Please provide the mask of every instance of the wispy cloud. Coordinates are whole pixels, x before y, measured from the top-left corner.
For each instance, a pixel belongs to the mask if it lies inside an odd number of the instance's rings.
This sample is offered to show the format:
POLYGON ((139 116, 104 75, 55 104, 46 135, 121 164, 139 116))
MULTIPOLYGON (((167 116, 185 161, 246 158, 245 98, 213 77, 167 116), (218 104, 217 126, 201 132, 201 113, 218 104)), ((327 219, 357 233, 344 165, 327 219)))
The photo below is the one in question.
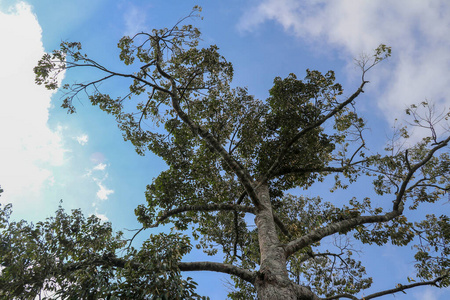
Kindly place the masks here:
POLYGON ((126 1, 120 5, 124 7, 124 12, 123 16, 125 28, 124 34, 127 35, 132 36, 139 32, 146 31, 149 29, 146 11, 148 10, 134 4, 129 1, 126 1))
POLYGON ((82 134, 79 136, 75 137, 76 141, 81 145, 83 146, 87 144, 89 139, 88 135, 86 134, 82 134))
POLYGON ((103 214, 101 214, 97 212, 96 211, 95 216, 98 217, 101 221, 105 222, 109 220, 107 216, 103 214))
MULTIPOLYGON (((91 178, 98 188, 96 195, 97 199, 103 201, 107 200, 109 196, 110 195, 114 193, 114 190, 110 189, 111 188, 106 187, 105 183, 104 183, 108 177, 107 166, 105 163, 98 163, 93 167, 87 170, 85 177, 91 178)), ((92 206, 96 207, 99 204, 98 201, 94 201, 92 206)))
POLYGON ((106 164, 102 163, 97 164, 99 165, 94 166, 93 170, 99 170, 104 171, 106 167, 106 164))
POLYGON ((114 191, 114 190, 109 189, 104 186, 101 180, 97 181, 97 182, 99 189, 96 195, 101 200, 107 200, 109 195, 115 192, 114 191))
MULTIPOLYGON (((106 183, 108 177, 108 173, 107 171, 108 165, 97 160, 90 160, 96 164, 94 166, 86 170, 84 177, 94 183, 96 188, 95 197, 91 204, 95 211, 95 215, 103 221, 108 221, 108 217, 104 214, 99 213, 98 211, 101 207, 103 202, 108 200, 111 194, 115 192, 114 190, 109 188, 106 183)), ((96 155, 102 157, 102 161, 105 159, 102 153, 97 152, 96 155)))
POLYGON ((333 1, 264 0, 243 15, 238 26, 241 31, 251 31, 258 30, 261 24, 268 21, 273 21, 281 25, 285 32, 303 40, 321 51, 334 51, 339 50, 351 64, 353 58, 364 52, 370 51, 382 43, 393 47, 393 58, 370 74, 371 91, 378 92, 378 104, 389 120, 399 117, 408 105, 422 101, 427 98, 433 100, 441 108, 450 106, 450 33, 450 2, 445 0, 435 1, 417 1, 401 0, 388 2, 380 0, 366 1, 338 0, 333 1))
POLYGON ((50 129, 47 124, 52 93, 41 86, 37 86, 34 81, 33 68, 44 53, 44 49, 41 40, 42 35, 41 28, 29 5, 21 1, 6 12, 0 12, 0 35, 4 46, 0 48, 0 80, 2 87, 0 94, 0 127, 1 131, 0 156, 0 183, 5 191, 1 201, 17 203, 26 199, 35 200, 44 186, 53 179, 52 166, 58 166, 63 164, 65 150, 62 145, 60 132, 50 129))

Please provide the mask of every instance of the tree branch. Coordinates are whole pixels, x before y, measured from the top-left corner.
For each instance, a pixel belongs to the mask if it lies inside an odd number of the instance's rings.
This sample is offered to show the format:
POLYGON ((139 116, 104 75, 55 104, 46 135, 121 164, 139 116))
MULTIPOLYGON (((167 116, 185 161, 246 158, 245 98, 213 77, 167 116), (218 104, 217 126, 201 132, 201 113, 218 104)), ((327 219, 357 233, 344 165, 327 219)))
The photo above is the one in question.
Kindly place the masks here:
POLYGON ((420 286, 431 285, 438 287, 439 287, 438 283, 449 276, 448 271, 447 274, 440 276, 433 280, 405 285, 401 285, 401 284, 396 288, 383 291, 379 292, 363 297, 363 299, 367 300, 379 297, 390 294, 393 294, 399 292, 404 292, 405 290, 420 286))
POLYGON ((90 59, 85 60, 90 63, 84 64, 80 64, 72 62, 70 63, 71 65, 67 68, 82 67, 90 67, 95 68, 109 74, 108 76, 100 80, 92 82, 90 84, 107 79, 113 76, 115 76, 127 78, 131 78, 138 81, 143 83, 159 91, 166 93, 170 95, 172 94, 171 91, 164 88, 156 84, 150 82, 140 77, 133 74, 126 74, 112 71, 103 66, 96 62, 90 59))
POLYGON ((339 232, 346 231, 355 227, 359 225, 372 223, 385 222, 389 221, 402 214, 403 210, 402 205, 399 210, 390 212, 384 215, 374 216, 360 216, 344 220, 338 222, 332 223, 324 227, 314 230, 308 234, 301 237, 289 243, 285 246, 285 251, 286 257, 288 257, 301 249, 321 240, 325 237, 339 232))
MULTIPOLYGON (((275 212, 274 210, 273 213, 273 217, 275 222, 278 227, 288 238, 293 237, 292 236, 289 231, 281 220, 275 212)), ((240 196, 237 202, 235 203, 240 204, 244 199, 246 195, 247 197, 247 193, 245 190, 240 196)))
POLYGON ((228 264, 213 262, 179 262, 177 265, 181 271, 211 271, 223 273, 236 276, 244 280, 253 284, 256 277, 256 273, 228 264))
POLYGON ((190 211, 214 211, 225 210, 238 211, 255 214, 255 209, 252 207, 234 204, 207 204, 203 205, 189 205, 183 206, 170 210, 166 211, 160 216, 156 222, 148 227, 146 228, 153 228, 158 226, 166 219, 174 215, 185 212, 190 211))
POLYGON ((317 172, 343 172, 345 169, 345 167, 321 167, 315 168, 289 167, 283 167, 272 174, 274 177, 291 174, 295 173, 298 174, 317 172))
MULTIPOLYGON (((177 265, 180 271, 211 271, 223 273, 236 276, 253 284, 256 276, 256 273, 246 270, 230 264, 214 262, 178 262, 177 265)), ((98 256, 85 262, 81 262, 65 265, 64 270, 71 272, 84 268, 87 264, 101 266, 112 266, 120 268, 124 268, 128 262, 131 268, 145 268, 142 264, 135 262, 129 262, 125 259, 116 257, 112 254, 105 254, 102 256, 98 256)))
POLYGON ((394 202, 393 209, 394 211, 398 210, 400 204, 404 194, 407 189, 407 186, 414 174, 417 170, 428 162, 433 156, 435 152, 444 147, 447 146, 450 140, 450 136, 444 140, 440 142, 434 147, 430 150, 423 160, 422 160, 418 163, 412 166, 411 165, 407 175, 402 184, 397 194, 396 200, 394 202))
MULTIPOLYGON (((429 281, 415 283, 407 285, 403 285, 399 284, 397 288, 387 290, 368 295, 361 298, 361 300, 367 300, 376 298, 387 295, 392 294, 399 292, 401 292, 405 293, 404 291, 415 287, 429 285, 433 285, 437 287, 439 287, 438 282, 441 281, 449 276, 448 272, 447 274, 441 276, 436 278, 436 279, 429 281)), ((354 300, 358 300, 360 299, 355 296, 350 294, 341 294, 337 295, 325 298, 322 298, 322 300, 333 300, 337 299, 346 298, 354 300)))
MULTIPOLYGON (((338 300, 342 298, 346 298, 354 300, 359 300, 358 298, 350 294, 341 294, 337 295, 325 298, 322 298, 322 300, 331 300, 338 299, 338 300)), ((365 299, 364 297, 363 299, 365 299)))

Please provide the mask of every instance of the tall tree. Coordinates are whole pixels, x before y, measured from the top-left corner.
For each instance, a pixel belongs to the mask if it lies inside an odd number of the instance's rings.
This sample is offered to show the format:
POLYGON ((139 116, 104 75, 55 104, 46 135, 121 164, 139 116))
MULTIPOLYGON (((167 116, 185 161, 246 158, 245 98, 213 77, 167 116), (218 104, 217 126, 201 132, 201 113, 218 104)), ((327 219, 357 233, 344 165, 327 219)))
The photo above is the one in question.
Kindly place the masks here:
MULTIPOLYGON (((407 109, 415 125, 427 128, 430 134, 411 147, 389 144, 386 154, 369 154, 364 138, 365 122, 357 113, 354 105, 368 83, 366 76, 369 70, 390 55, 392 49, 382 44, 373 54, 358 61, 363 76, 360 86, 347 98, 331 70, 325 74, 308 69, 302 81, 294 73, 283 79, 276 77, 267 100, 257 100, 243 88, 231 88, 233 69, 214 45, 204 48, 199 47, 200 30, 180 22, 174 27, 123 37, 119 42, 120 58, 133 71, 126 73, 112 70, 83 53, 80 43, 63 42, 60 49, 43 56, 35 70, 37 83, 52 89, 58 89, 58 72, 79 68, 92 68, 99 77, 86 83, 67 84, 62 87, 68 94, 61 105, 71 113, 76 112, 72 100, 81 92, 87 91, 91 103, 115 117, 124 136, 142 156, 149 150, 164 159, 168 167, 146 188, 146 202, 134 210, 144 230, 172 223, 171 233, 154 234, 138 248, 131 247, 121 233, 113 233, 111 226, 92 216, 86 219, 78 209, 68 215, 61 207, 54 217, 35 225, 24 222, 9 222, 11 206, 4 207, 0 214, 1 261, 0 296, 31 300, 40 291, 45 290, 65 299, 198 299, 192 279, 183 277, 181 272, 212 271, 230 274, 236 289, 228 294, 231 299, 356 299, 361 291, 371 286, 372 281, 346 241, 380 246, 389 243, 399 246, 413 244, 416 250, 417 282, 407 282, 365 297, 371 299, 425 285, 444 287, 449 285, 450 222, 448 216, 429 215, 423 220, 411 222, 407 213, 425 203, 435 203, 449 188, 448 131, 442 134, 436 132, 436 122, 447 124, 449 113, 437 118, 428 102, 407 109), (391 199, 389 207, 378 207, 370 198, 358 195, 339 207, 319 197, 308 197, 289 194, 290 190, 320 185, 329 176, 334 177, 332 190, 343 189, 372 176, 376 196, 391 199), (208 254, 223 257, 223 262, 182 262, 181 258, 195 246, 208 254), (100 83, 116 79, 128 82, 129 92, 117 98, 101 91, 100 83), (327 247, 323 242, 335 240, 334 246, 327 247)), ((402 127, 399 138, 408 140, 408 132, 402 127)))

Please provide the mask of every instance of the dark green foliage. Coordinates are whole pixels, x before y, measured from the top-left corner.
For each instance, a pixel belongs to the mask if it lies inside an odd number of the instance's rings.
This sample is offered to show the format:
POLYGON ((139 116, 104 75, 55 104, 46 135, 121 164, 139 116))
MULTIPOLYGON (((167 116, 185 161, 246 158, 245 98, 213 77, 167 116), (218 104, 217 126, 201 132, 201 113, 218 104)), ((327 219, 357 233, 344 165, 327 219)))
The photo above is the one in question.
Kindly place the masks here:
POLYGON ((100 221, 95 215, 86 219, 79 210, 75 210, 69 215, 60 207, 56 212, 56 216, 34 225, 23 221, 10 223, 11 206, 7 205, 0 210, 0 242, 0 263, 3 267, 0 278, 0 298, 5 299, 34 299, 42 290, 47 296, 42 299, 200 299, 194 292, 196 285, 191 279, 182 279, 176 264, 190 249, 189 239, 179 234, 169 234, 151 235, 148 241, 138 250, 131 248, 124 252, 127 243, 120 232, 114 235, 110 223, 100 221))

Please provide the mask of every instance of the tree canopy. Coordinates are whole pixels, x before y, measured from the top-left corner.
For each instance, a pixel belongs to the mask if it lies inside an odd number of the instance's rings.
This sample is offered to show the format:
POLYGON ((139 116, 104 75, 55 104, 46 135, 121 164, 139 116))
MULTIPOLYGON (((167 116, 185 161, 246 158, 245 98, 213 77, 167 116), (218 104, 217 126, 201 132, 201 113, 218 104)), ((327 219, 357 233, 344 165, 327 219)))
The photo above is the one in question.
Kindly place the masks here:
POLYGON ((407 126, 398 130, 398 138, 387 144, 385 153, 378 153, 368 148, 365 141, 366 123, 354 105, 364 91, 369 71, 392 54, 388 46, 380 45, 371 56, 365 56, 358 61, 362 75, 359 87, 346 97, 332 70, 325 73, 308 69, 303 80, 292 74, 285 78, 276 77, 267 100, 256 99, 244 88, 232 87, 233 67, 220 53, 217 46, 199 47, 200 30, 186 24, 188 17, 173 27, 124 37, 119 41, 120 59, 131 71, 116 71, 87 56, 78 42, 62 42, 60 49, 44 55, 35 69, 36 82, 50 89, 58 89, 58 73, 67 70, 90 67, 98 77, 82 83, 65 84, 61 87, 66 93, 61 106, 73 114, 76 110, 72 100, 81 92, 87 92, 90 103, 115 117, 125 139, 133 144, 140 156, 150 151, 164 159, 168 167, 146 187, 146 202, 136 208, 135 213, 144 230, 170 223, 170 232, 153 234, 140 247, 134 248, 121 232, 114 233, 110 224, 93 216, 86 218, 79 209, 68 213, 59 207, 54 217, 35 224, 10 221, 11 205, 4 206, 0 212, 0 296, 12 299, 34 299, 41 290, 51 292, 47 298, 78 299, 202 299, 195 291, 196 284, 188 275, 189 271, 211 271, 229 274, 234 283, 229 299, 358 299, 374 280, 355 255, 349 243, 360 243, 375 247, 390 243, 397 246, 412 245, 415 250, 417 278, 364 297, 371 299, 425 285, 449 287, 450 220, 446 214, 428 215, 422 220, 412 221, 408 216, 424 204, 439 202, 450 188, 449 130, 437 131, 437 123, 448 127, 449 112, 438 114, 427 101, 406 110, 413 120, 411 125, 425 128, 429 134, 417 142, 410 138, 407 126), (332 192, 370 179, 377 198, 390 199, 382 205, 365 195, 357 195, 341 206, 321 198, 301 195, 301 189, 323 184, 329 177, 333 180, 332 192), (181 259, 195 247, 211 256, 222 257, 222 262, 199 261, 186 262, 181 259), (101 90, 101 82, 119 79, 129 89, 118 97, 101 90), (335 241, 331 247, 323 241, 335 241))

